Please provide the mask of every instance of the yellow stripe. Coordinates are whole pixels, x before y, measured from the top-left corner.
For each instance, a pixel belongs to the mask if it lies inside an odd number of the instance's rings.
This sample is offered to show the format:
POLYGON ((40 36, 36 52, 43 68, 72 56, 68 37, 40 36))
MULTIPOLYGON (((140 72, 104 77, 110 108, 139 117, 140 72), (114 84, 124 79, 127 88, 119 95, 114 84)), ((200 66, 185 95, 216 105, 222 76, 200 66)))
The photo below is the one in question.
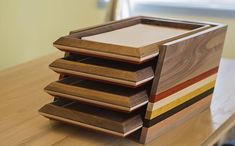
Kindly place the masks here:
POLYGON ((204 92, 213 87, 214 87, 215 83, 215 81, 213 81, 197 89, 192 92, 181 97, 176 100, 173 101, 153 111, 147 111, 145 117, 145 118, 150 120, 166 112, 183 103, 204 92))

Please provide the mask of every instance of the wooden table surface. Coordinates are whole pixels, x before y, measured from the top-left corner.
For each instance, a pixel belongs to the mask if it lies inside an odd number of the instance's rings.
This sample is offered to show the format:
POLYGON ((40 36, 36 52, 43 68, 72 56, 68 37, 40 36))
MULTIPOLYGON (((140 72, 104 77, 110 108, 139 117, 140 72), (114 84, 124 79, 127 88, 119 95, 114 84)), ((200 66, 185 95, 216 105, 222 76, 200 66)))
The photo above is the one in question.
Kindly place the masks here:
MULTIPOLYGON (((58 79, 58 74, 55 73, 48 68, 48 64, 57 58, 61 57, 63 53, 56 53, 4 70, 0 71, 0 142, 0 146, 23 145, 37 145, 41 146, 54 145, 64 145, 68 146, 72 145, 81 146, 101 146, 105 145, 114 146, 126 145, 124 146, 142 145, 133 140, 115 137, 82 129, 81 128, 62 124, 58 122, 51 121, 39 115, 37 111, 43 105, 52 101, 52 97, 44 92, 43 88, 51 82, 58 79)), ((185 123, 173 129, 147 145, 152 146, 158 145, 161 146, 198 146, 235 112, 235 60, 222 59, 212 103, 211 108, 192 118, 185 123)))

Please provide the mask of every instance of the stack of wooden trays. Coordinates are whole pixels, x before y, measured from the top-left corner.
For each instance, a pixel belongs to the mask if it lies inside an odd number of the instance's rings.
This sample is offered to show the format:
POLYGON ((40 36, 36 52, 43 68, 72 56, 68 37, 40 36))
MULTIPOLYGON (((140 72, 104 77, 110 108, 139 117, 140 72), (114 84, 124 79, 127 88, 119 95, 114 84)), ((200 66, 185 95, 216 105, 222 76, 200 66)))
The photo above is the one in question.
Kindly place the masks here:
POLYGON ((212 23, 183 21, 145 17, 140 16, 113 22, 98 26, 81 30, 73 31, 67 36, 62 37, 54 42, 54 46, 59 49, 66 52, 64 58, 58 59, 49 65, 51 69, 60 74, 60 79, 48 85, 44 90, 55 97, 54 102, 45 105, 38 111, 44 116, 56 120, 115 135, 124 137, 141 129, 140 142, 145 143, 150 141, 161 134, 172 128, 189 117, 198 113, 209 106, 213 90, 226 31, 226 25, 212 23))

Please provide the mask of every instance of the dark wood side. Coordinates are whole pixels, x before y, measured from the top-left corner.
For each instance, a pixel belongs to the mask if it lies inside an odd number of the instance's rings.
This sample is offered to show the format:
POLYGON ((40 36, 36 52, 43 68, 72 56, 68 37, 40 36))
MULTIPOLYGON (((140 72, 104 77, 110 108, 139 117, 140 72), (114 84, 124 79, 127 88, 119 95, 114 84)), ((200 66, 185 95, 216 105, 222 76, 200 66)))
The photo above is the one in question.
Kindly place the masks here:
MULTIPOLYGON (((169 89, 174 87, 205 72, 214 68, 217 68, 219 65, 221 55, 225 38, 227 27, 228 26, 220 24, 210 27, 212 28, 197 33, 162 45, 159 52, 159 57, 155 72, 155 78, 154 78, 150 94, 150 102, 158 102, 158 96, 162 93, 166 94, 166 92, 169 89)), ((159 117, 152 120, 144 120, 144 127, 142 131, 141 141, 149 142, 155 137, 159 136, 158 131, 154 131, 145 133, 147 129, 147 131, 151 131, 152 127, 156 127, 159 123, 163 123, 168 119, 181 112, 184 109, 179 109, 181 110, 175 112, 171 111, 165 113, 162 115, 173 114, 173 115, 164 120, 164 117, 159 117)), ((185 121, 185 118, 178 118, 172 125, 173 128, 180 121, 185 121)), ((191 115, 195 112, 199 113, 200 109, 197 111, 192 111, 191 115)), ((161 130, 165 131, 163 127, 159 127, 161 132, 161 130)), ((210 94, 214 91, 211 89, 210 94)), ((183 107, 183 108, 187 109, 187 106, 183 107)), ((186 102, 191 102, 190 100, 186 102)), ((196 103, 200 102, 201 100, 197 102, 196 103)))
POLYGON ((223 25, 219 25, 197 33, 162 45, 160 49, 159 59, 157 65, 155 73, 155 77, 152 85, 151 94, 151 100, 153 103, 156 97, 157 99, 157 94, 158 94, 187 80, 196 76, 213 68, 216 68, 219 64, 223 46, 226 32, 227 26, 223 25))

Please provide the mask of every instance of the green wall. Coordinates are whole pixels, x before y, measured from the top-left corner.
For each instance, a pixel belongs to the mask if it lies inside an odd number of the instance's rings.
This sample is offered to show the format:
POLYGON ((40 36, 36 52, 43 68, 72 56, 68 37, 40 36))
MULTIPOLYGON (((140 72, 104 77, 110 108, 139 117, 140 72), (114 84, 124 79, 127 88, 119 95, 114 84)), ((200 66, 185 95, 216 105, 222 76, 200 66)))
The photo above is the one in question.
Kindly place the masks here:
POLYGON ((53 41, 55 41, 60 36, 68 34, 69 31, 84 27, 90 26, 96 24, 102 23, 104 19, 104 10, 101 10, 96 7, 97 1, 95 0, 0 0, 0 69, 2 69, 39 57, 50 53, 57 50, 52 45, 53 41))
MULTIPOLYGON (((52 46, 53 42, 62 35, 66 35, 71 30, 73 30, 102 23, 104 22, 105 9, 101 9, 97 8, 97 0, 0 0, 0 70, 42 56, 58 50, 52 46)), ((228 24, 229 26, 224 50, 223 57, 235 58, 235 20, 234 18, 203 15, 198 15, 183 13, 174 13, 166 11, 159 11, 155 8, 154 12, 134 12, 135 15, 148 15, 158 17, 174 18, 196 20, 201 20, 218 22, 228 24)))

